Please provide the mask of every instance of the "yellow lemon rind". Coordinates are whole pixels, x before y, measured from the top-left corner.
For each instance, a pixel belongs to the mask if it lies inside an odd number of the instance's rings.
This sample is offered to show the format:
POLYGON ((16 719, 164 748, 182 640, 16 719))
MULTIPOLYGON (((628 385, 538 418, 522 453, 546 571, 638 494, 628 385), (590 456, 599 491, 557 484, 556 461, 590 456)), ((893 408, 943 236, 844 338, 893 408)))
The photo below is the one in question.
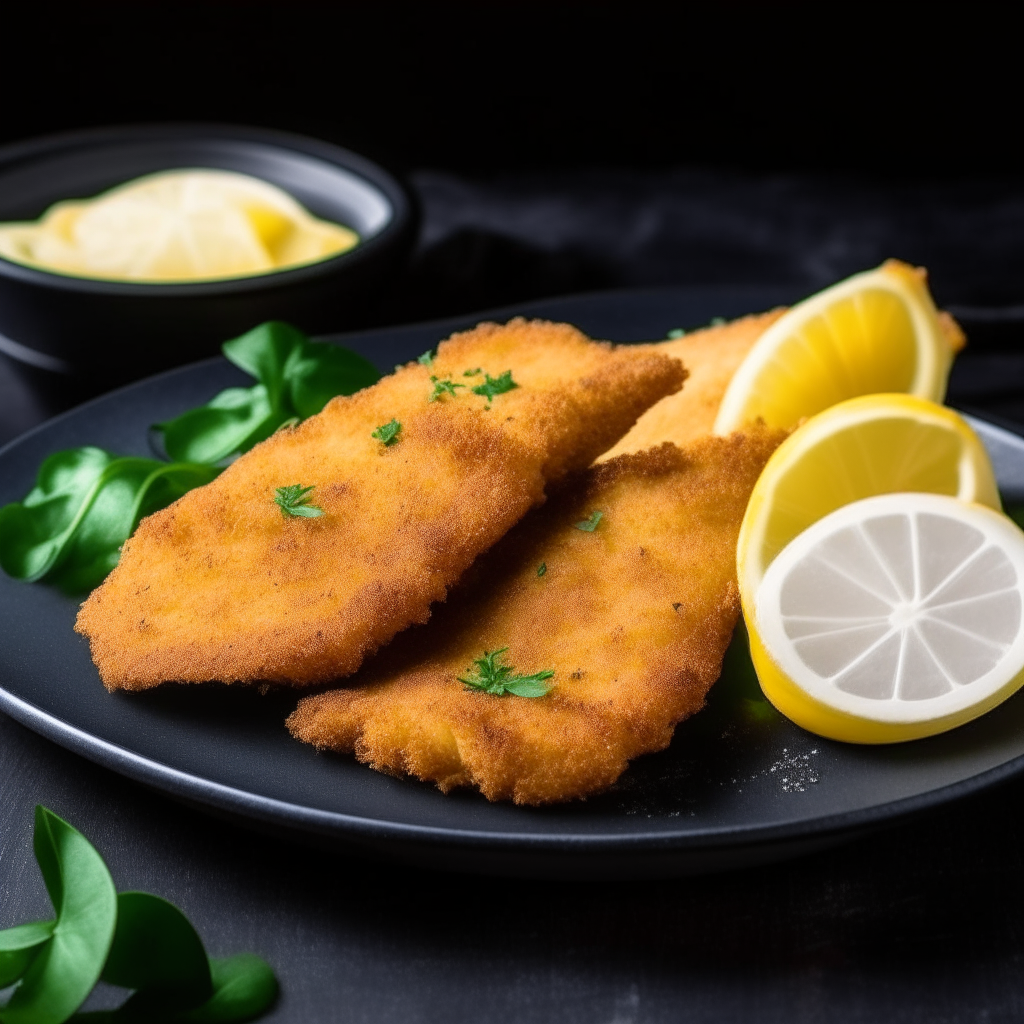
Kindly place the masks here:
POLYGON ((749 635, 750 653, 764 697, 781 713, 801 728, 824 738, 866 745, 888 744, 908 741, 939 734, 978 718, 1010 697, 1024 684, 1024 669, 998 689, 976 704, 952 714, 911 723, 883 722, 849 714, 829 706, 813 698, 786 676, 769 654, 752 624, 751 616, 743 609, 749 635))

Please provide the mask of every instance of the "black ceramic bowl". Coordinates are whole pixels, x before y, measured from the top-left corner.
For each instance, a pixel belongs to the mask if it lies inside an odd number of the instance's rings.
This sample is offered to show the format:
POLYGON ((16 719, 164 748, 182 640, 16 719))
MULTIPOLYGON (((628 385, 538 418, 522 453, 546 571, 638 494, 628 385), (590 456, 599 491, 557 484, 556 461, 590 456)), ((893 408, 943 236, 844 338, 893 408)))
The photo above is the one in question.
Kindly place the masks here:
POLYGON ((220 343, 267 319, 285 319, 311 333, 338 330, 352 325, 374 291, 405 258, 415 230, 409 196, 392 176, 366 159, 338 147, 302 137, 250 128, 212 125, 147 125, 108 128, 48 137, 0 148, 0 221, 35 220, 55 201, 90 197, 147 173, 176 168, 212 168, 243 172, 283 188, 316 216, 351 226, 361 237, 360 245, 335 257, 284 271, 229 280, 178 284, 148 284, 85 279, 55 274, 0 259, 0 352, 52 379, 54 390, 74 391, 75 398, 216 352, 220 343))

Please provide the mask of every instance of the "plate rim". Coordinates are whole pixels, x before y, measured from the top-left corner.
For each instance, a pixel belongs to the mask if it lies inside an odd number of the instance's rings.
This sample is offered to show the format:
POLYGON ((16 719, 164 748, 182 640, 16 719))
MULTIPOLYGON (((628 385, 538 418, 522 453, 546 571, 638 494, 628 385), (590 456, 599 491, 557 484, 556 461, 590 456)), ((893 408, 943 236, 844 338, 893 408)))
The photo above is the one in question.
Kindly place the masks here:
POLYGON ((0 710, 28 729, 93 762, 174 797, 193 800, 205 806, 271 824, 285 824, 309 834, 354 840, 414 840, 423 845, 498 850, 523 850, 550 853, 573 853, 583 849, 596 853, 677 852, 755 847, 801 839, 826 838, 896 821, 969 796, 1013 778, 1024 770, 1024 754, 963 780, 908 797, 837 814, 798 819, 770 826, 742 825, 675 832, 669 829, 655 833, 544 833, 465 829, 387 821, 314 808, 246 791, 185 772, 95 736, 52 715, 0 686, 0 710))

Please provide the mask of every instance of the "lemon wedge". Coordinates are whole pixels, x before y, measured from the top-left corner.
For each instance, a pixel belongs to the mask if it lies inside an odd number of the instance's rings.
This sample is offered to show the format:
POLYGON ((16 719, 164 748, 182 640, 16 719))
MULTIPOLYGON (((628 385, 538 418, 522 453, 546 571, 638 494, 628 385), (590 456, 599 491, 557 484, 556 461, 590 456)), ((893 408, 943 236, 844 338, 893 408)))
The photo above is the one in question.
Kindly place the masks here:
POLYGON ((953 320, 937 311, 927 287, 925 271, 891 259, 876 270, 858 274, 794 306, 763 333, 736 372, 723 397, 712 431, 723 436, 759 419, 771 426, 785 429, 845 399, 873 393, 903 392, 942 402, 953 356, 964 340, 953 320))
POLYGON ((754 597, 753 617, 748 620, 752 656, 765 696, 794 723, 825 737, 863 744, 902 741, 943 732, 985 713, 1024 684, 1024 534, 1011 520, 990 508, 941 495, 896 492, 860 500, 830 513, 793 539, 770 564, 754 597))
POLYGON ((359 237, 347 227, 316 219, 288 194, 269 183, 235 172, 207 170, 160 172, 129 182, 91 200, 62 202, 49 209, 38 224, 0 224, 0 256, 75 276, 134 281, 170 282, 219 279, 265 273, 333 256, 354 247, 359 237))

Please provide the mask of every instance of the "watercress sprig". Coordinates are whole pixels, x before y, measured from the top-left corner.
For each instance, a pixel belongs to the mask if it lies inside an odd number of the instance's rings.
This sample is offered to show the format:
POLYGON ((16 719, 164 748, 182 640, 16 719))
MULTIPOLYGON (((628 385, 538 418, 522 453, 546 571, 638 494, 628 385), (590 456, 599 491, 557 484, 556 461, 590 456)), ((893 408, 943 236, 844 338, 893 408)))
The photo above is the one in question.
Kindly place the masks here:
POLYGON ((16 985, 7 1003, 0 1007, 1 1024, 62 1024, 67 1020, 105 1024, 183 1024, 200 1021, 217 1024, 250 1020, 264 1013, 276 999, 277 983, 269 964, 251 953, 224 959, 210 959, 194 927, 174 905, 157 896, 139 892, 118 893, 102 857, 81 833, 48 809, 38 805, 35 814, 34 853, 56 913, 55 920, 20 925, 0 932, 0 988, 16 985), (110 984, 134 990, 126 1002, 115 1010, 75 1013, 100 979, 110 984))

